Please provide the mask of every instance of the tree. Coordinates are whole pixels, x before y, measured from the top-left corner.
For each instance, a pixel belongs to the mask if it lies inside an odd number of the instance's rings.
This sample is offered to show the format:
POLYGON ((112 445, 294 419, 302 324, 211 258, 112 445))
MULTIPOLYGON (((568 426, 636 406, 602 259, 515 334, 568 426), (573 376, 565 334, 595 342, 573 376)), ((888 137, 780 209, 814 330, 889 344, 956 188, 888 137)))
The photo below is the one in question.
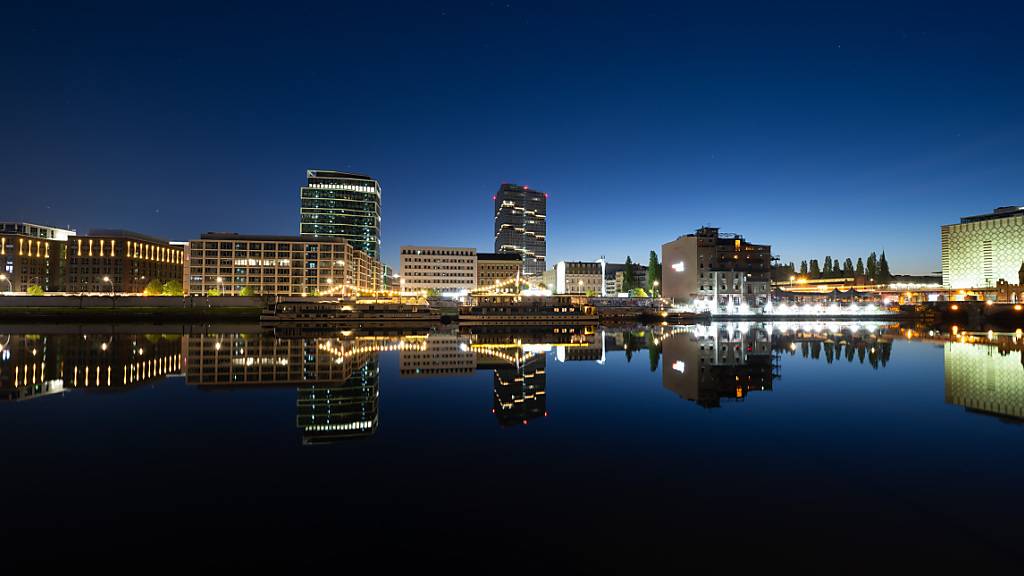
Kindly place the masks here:
POLYGON ((800 270, 800 274, 804 276, 807 276, 808 272, 808 262, 804 259, 801 263, 800 270))
POLYGON ((833 260, 832 276, 835 278, 838 278, 842 276, 842 272, 840 266, 839 259, 837 258, 833 260))
POLYGON ((251 296, 255 293, 254 292, 253 288, 250 286, 245 286, 240 290, 239 295, 242 296, 251 296))
POLYGON ((864 264, 862 258, 858 258, 855 270, 855 274, 858 276, 864 276, 865 270, 864 264))
POLYGON ((170 280, 163 284, 162 291, 163 295, 170 296, 179 296, 183 295, 183 288, 181 282, 177 280, 170 280))
POLYGON ((44 295, 45 291, 40 285, 36 284, 32 284, 27 287, 27 291, 28 295, 33 296, 40 296, 44 295))
POLYGON ((637 287, 629 290, 629 296, 632 297, 646 298, 649 297, 647 292, 643 288, 637 287))
POLYGON ((660 287, 661 279, 661 266, 657 254, 654 250, 650 250, 647 274, 647 290, 653 294, 654 294, 658 291, 654 283, 658 282, 660 287))
POLYGON ((655 372, 657 371, 661 353, 661 349, 660 345, 656 343, 657 339, 653 332, 648 331, 646 334, 647 342, 647 346, 649 353, 650 372, 655 372))
POLYGON ((849 278, 854 276, 854 270, 853 263, 851 258, 846 258, 843 265, 843 276, 849 278))
POLYGON ((817 279, 821 277, 821 270, 818 262, 815 258, 810 261, 810 266, 808 274, 811 279, 817 279))
POLYGON ((220 290, 215 288, 212 288, 208 290, 207 295, 209 296, 218 297, 216 296, 221 296, 221 292, 220 290))
POLYGON ((827 255, 824 261, 824 265, 822 271, 822 275, 824 278, 828 278, 832 276, 833 269, 832 258, 827 255))
POLYGON ((871 252, 867 260, 866 267, 866 275, 868 276, 869 280, 874 281, 877 277, 877 256, 875 252, 871 252))
POLYGON ((427 296, 430 297, 440 297, 441 293, 439 289, 436 288, 432 288, 427 290, 427 296))
POLYGON ((883 250, 878 263, 878 274, 880 282, 887 283, 891 281, 892 277, 886 258, 884 250, 883 250))
POLYGON ((149 296, 153 296, 162 294, 163 290, 163 285, 158 279, 154 278, 147 284, 143 291, 143 294, 149 296))
POLYGON ((633 269, 633 264, 631 258, 627 256, 625 264, 625 269, 623 273, 623 284, 622 291, 628 292, 635 286, 635 277, 633 269))

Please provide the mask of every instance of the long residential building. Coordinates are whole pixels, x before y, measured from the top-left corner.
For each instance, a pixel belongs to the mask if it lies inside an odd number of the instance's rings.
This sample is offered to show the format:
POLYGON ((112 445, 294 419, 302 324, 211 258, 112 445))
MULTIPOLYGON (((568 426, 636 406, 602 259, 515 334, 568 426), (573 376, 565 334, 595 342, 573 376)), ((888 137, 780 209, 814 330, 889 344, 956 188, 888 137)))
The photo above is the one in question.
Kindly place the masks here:
POLYGON ((941 230, 941 249, 942 281, 945 288, 952 289, 977 288, 993 288, 1000 279, 1013 283, 1024 261, 1024 207, 1020 206, 998 207, 992 213, 961 218, 960 224, 942 225, 941 230))
POLYGON ((662 246, 663 278, 662 294, 678 303, 691 304, 714 311, 737 310, 744 306, 755 312, 770 302, 771 248, 767 245, 750 244, 741 235, 720 233, 718 228, 702 227, 693 234, 682 236, 662 246))
POLYGON ((247 286, 255 295, 294 296, 359 293, 384 290, 383 264, 339 238, 313 238, 297 236, 245 235, 230 233, 208 233, 189 243, 187 259, 189 263, 186 292, 194 295, 205 294, 214 289, 225 295, 239 295, 247 286))
POLYGON ((76 232, 72 230, 21 222, 0 222, 0 262, 4 266, 0 272, 0 291, 26 292, 30 286, 36 285, 48 292, 64 290, 66 275, 66 250, 68 239, 75 236, 76 232))
POLYGON ((89 235, 72 237, 68 243, 66 292, 104 292, 137 294, 142 292, 149 283, 156 279, 161 285, 172 280, 181 282, 183 278, 184 251, 182 247, 160 239, 133 232, 121 230, 90 230, 89 235))
POLYGON ((300 235, 321 239, 342 239, 374 260, 380 260, 381 218, 381 187, 377 181, 365 175, 327 170, 306 170, 307 183, 300 188, 300 235))
POLYGON ((476 248, 454 247, 403 246, 400 249, 400 284, 405 291, 434 290, 444 293, 467 292, 477 287, 477 257, 476 248))
POLYGON ((547 194, 524 186, 506 183, 501 185, 494 197, 494 251, 500 253, 519 253, 523 260, 523 270, 526 275, 537 276, 543 274, 546 268, 546 212, 547 194))

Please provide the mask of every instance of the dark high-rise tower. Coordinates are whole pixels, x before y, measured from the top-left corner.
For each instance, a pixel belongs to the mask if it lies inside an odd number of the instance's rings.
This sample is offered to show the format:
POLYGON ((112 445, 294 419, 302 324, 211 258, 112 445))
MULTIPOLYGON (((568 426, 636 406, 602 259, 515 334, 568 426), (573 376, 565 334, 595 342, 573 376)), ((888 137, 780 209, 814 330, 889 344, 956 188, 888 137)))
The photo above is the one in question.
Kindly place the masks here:
POLYGON ((517 253, 522 256, 524 275, 541 275, 546 269, 546 206, 547 194, 527 187, 511 184, 502 184, 494 199, 495 218, 494 223, 494 252, 499 253, 517 253))
POLYGON ((364 175, 325 170, 307 170, 307 185, 300 187, 300 234, 304 236, 336 238, 344 239, 353 247, 380 261, 381 189, 377 181, 364 175))

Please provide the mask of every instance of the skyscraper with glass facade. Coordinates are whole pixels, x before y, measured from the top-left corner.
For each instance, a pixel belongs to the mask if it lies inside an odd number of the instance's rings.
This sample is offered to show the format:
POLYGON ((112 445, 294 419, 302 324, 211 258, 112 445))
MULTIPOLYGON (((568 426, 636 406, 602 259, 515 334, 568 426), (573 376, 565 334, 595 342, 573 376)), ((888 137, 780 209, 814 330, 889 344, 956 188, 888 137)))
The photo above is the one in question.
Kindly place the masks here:
POLYGON ((378 181, 364 175, 326 170, 306 170, 307 183, 300 188, 300 235, 321 238, 344 239, 354 248, 363 252, 375 260, 380 261, 381 192, 378 181))
POLYGON ((494 252, 499 253, 519 253, 523 261, 523 272, 527 275, 541 275, 546 269, 546 206, 547 194, 527 187, 513 184, 502 184, 494 199, 494 252))

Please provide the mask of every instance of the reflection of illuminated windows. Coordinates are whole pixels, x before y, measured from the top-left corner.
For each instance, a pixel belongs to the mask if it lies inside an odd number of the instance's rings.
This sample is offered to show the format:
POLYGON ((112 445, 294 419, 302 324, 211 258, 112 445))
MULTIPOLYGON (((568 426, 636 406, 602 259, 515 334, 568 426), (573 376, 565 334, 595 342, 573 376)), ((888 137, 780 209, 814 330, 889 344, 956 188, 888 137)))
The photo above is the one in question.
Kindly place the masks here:
POLYGON ((1021 351, 1022 345, 1014 342, 1008 337, 1000 336, 996 345, 947 342, 944 347, 945 399, 947 403, 959 405, 970 411, 1017 419, 1024 419, 1024 359, 1021 351))

